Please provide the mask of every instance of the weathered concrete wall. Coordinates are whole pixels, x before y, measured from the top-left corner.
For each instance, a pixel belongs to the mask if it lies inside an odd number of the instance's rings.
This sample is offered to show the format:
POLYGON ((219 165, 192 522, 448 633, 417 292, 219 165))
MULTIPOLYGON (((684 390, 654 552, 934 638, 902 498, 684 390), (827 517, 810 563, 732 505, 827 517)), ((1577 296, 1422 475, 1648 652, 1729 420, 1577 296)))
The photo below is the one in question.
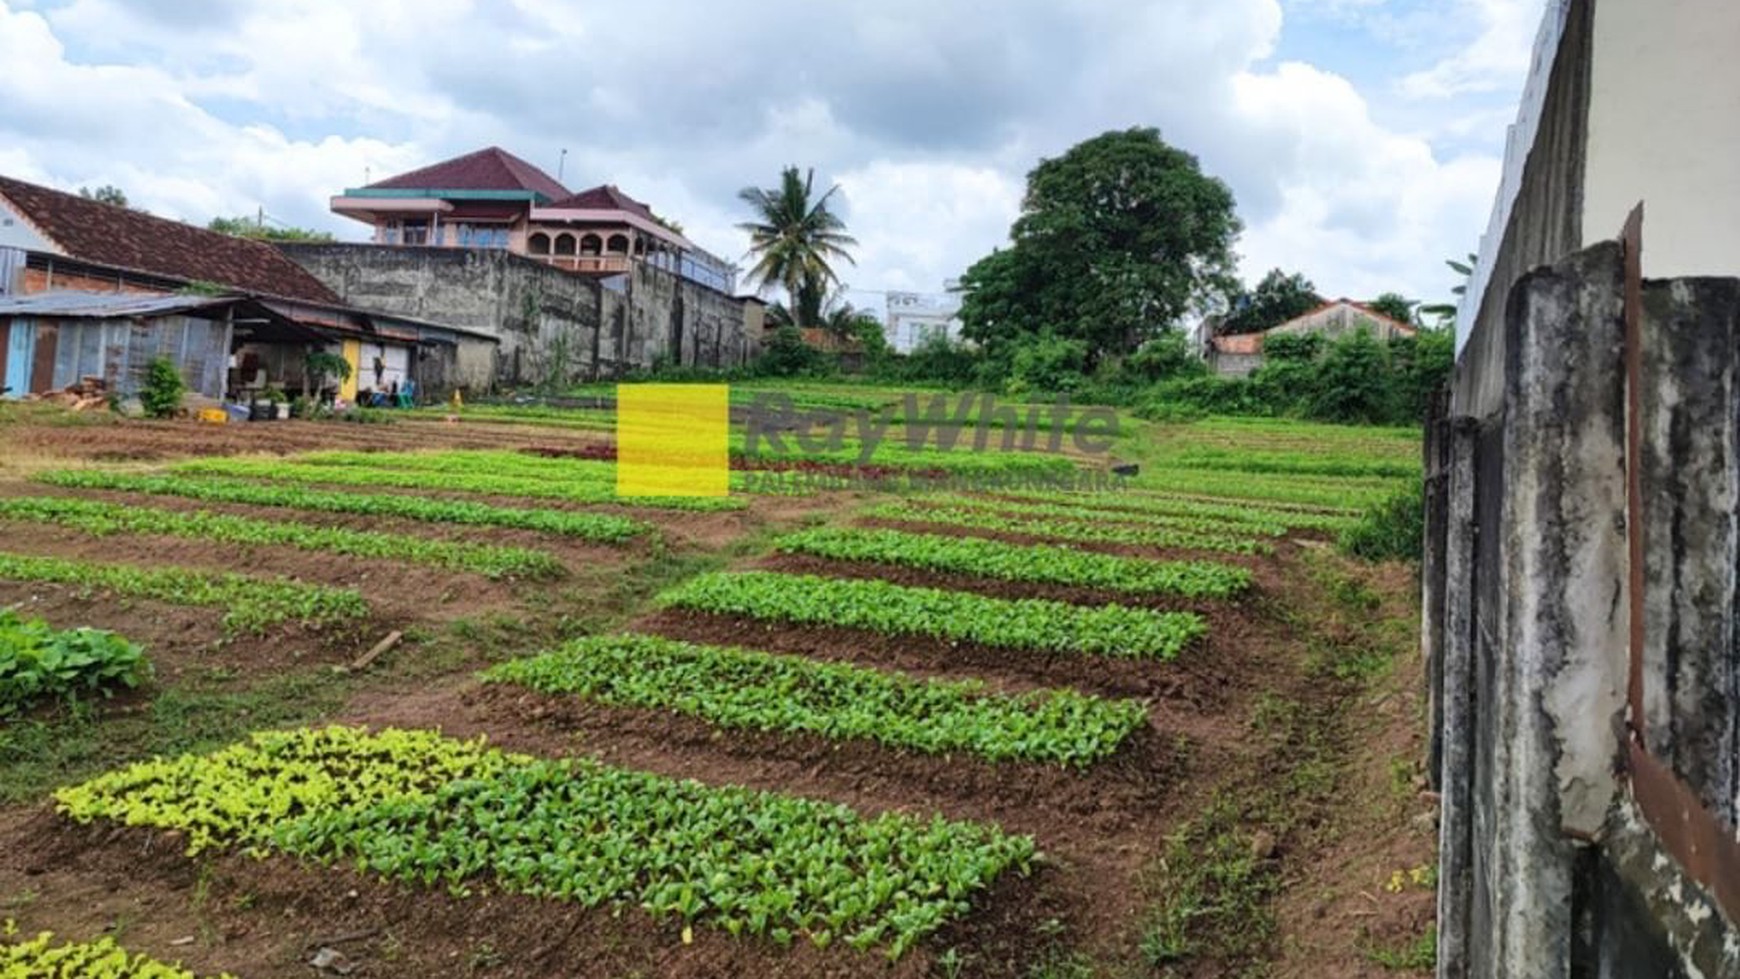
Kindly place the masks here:
MULTIPOLYGON (((1526 274, 1509 296, 1497 348, 1505 352, 1499 411, 1443 418, 1427 455, 1428 493, 1426 612, 1441 790, 1440 977, 1740 976, 1740 931, 1676 865, 1652 831, 1637 820, 1624 752, 1630 626, 1622 252, 1616 243, 1603 243, 1526 274)), ((1740 421, 1740 280, 1684 280, 1646 285, 1642 321, 1642 443, 1646 744, 1732 829, 1740 794, 1740 650, 1736 646, 1740 421)), ((1458 373, 1483 370, 1487 362, 1463 358, 1458 373)))
MULTIPOLYGON (((1502 407, 1505 354, 1505 305, 1515 283, 1531 269, 1554 261, 1582 247, 1584 163, 1587 141, 1594 6, 1592 0, 1572 0, 1553 64, 1536 137, 1528 151, 1521 186, 1491 268, 1484 294, 1478 297, 1479 312, 1459 359, 1467 368, 1458 372, 1452 384, 1454 414, 1479 417, 1491 414, 1502 407)), ((1616 224, 1602 238, 1620 230, 1616 224)), ((1623 210, 1613 216, 1623 220, 1623 210)))
POLYGON ((1645 532, 1650 543, 1646 563, 1645 744, 1701 794, 1703 802, 1732 826, 1740 823, 1740 654, 1736 653, 1734 611, 1740 550, 1737 540, 1737 427, 1736 318, 1740 316, 1740 282, 1730 279, 1689 279, 1646 284, 1643 300, 1646 329, 1643 342, 1644 430, 1645 532))
POLYGON ((637 264, 631 272, 608 281, 567 272, 502 251, 448 248, 385 247, 353 244, 284 245, 285 252, 351 304, 490 333, 501 340, 492 373, 498 385, 515 386, 609 378, 665 360, 687 366, 735 366, 754 354, 746 332, 743 302, 655 267, 637 264))

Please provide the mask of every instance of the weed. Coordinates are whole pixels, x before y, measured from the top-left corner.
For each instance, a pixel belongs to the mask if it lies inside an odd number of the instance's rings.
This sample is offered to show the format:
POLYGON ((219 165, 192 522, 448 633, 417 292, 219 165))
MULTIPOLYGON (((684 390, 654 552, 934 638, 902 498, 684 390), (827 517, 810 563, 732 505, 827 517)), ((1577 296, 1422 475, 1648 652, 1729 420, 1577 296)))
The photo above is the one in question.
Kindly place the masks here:
POLYGON ((1437 942, 1436 927, 1432 926, 1423 935, 1411 942, 1398 947, 1373 947, 1366 950, 1365 955, 1372 962, 1389 970, 1425 972, 1436 966, 1437 942))

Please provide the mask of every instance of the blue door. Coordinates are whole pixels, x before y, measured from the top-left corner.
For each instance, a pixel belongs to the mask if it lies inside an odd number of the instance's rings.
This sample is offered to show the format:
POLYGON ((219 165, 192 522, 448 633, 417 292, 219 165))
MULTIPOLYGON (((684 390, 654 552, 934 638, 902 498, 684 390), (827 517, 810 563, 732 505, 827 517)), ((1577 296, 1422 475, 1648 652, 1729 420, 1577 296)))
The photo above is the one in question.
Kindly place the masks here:
POLYGON ((29 393, 29 383, 34 363, 36 327, 29 319, 14 319, 11 324, 7 350, 5 377, 0 382, 0 386, 5 388, 4 397, 15 399, 20 398, 29 393))

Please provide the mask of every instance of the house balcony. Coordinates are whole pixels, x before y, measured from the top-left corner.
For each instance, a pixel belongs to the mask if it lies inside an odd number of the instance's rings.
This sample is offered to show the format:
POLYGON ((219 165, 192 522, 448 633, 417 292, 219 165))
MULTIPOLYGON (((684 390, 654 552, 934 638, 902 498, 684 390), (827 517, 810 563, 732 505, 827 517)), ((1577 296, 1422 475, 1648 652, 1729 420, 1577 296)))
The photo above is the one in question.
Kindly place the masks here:
POLYGON ((600 274, 615 274, 629 272, 633 258, 627 255, 541 255, 533 254, 526 257, 570 272, 600 274))

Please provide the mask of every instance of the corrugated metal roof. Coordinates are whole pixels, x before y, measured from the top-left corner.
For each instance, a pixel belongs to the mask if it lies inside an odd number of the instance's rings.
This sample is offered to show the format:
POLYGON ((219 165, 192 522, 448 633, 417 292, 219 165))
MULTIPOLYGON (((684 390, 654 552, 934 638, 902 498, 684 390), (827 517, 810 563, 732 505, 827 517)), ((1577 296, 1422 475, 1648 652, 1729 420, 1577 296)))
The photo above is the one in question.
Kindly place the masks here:
POLYGON ((100 319, 163 316, 214 307, 222 307, 241 301, 240 297, 59 291, 29 295, 0 298, 0 316, 43 316, 100 319))

